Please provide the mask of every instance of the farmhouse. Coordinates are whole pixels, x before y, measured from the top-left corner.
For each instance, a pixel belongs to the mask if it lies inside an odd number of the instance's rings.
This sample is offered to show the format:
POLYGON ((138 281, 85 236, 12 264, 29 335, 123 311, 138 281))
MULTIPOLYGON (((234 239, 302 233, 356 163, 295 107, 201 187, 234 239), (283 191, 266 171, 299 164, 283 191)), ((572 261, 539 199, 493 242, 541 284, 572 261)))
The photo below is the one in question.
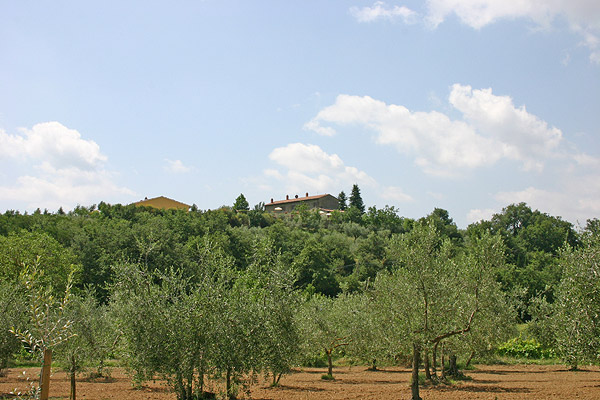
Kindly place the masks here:
POLYGON ((296 195, 291 199, 287 194, 285 200, 274 201, 271 199, 270 203, 265 204, 265 211, 276 214, 281 213, 287 213, 293 211, 299 204, 305 204, 308 209, 318 209, 324 212, 328 212, 339 209, 339 202, 337 198, 329 194, 326 194, 310 196, 307 192, 303 198, 296 195))
POLYGON ((162 196, 154 198, 148 199, 147 196, 144 200, 133 203, 134 205, 139 206, 153 207, 155 208, 168 210, 169 209, 178 209, 188 211, 191 206, 187 204, 162 196))

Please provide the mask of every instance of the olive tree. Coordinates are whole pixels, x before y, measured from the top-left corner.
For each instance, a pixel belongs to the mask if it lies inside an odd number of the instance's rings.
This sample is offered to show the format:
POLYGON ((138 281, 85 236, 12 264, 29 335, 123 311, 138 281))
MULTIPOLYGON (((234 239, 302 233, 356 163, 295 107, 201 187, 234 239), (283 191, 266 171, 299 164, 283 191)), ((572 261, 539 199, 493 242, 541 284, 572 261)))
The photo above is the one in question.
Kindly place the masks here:
POLYGON ((27 301, 27 321, 24 327, 11 327, 11 332, 25 344, 27 348, 41 360, 43 360, 40 376, 40 384, 33 394, 35 398, 47 400, 49 395, 49 384, 53 350, 62 343, 68 340, 73 336, 72 329, 72 322, 66 314, 66 309, 71 299, 72 273, 68 274, 63 296, 57 298, 51 285, 45 284, 44 271, 40 267, 39 258, 31 265, 24 264, 20 277, 20 281, 24 288, 27 301))
POLYGON ((551 317, 551 324, 556 337, 556 345, 565 362, 574 370, 582 361, 598 361, 600 350, 600 234, 590 234, 585 237, 582 246, 578 248, 566 247, 560 255, 560 263, 563 269, 563 276, 557 289, 551 317))
POLYGON ((282 375, 288 373, 294 365, 298 364, 300 351, 300 334, 295 318, 299 305, 299 293, 293 289, 295 272, 285 264, 280 252, 276 250, 273 241, 267 238, 256 243, 254 250, 253 261, 244 275, 244 279, 247 291, 252 293, 253 301, 257 303, 257 322, 260 327, 260 336, 259 345, 261 356, 261 368, 272 375, 272 386, 278 385, 282 375))
POLYGON ((333 357, 340 348, 348 345, 350 338, 347 327, 343 322, 345 317, 344 308, 337 300, 319 294, 315 294, 302 305, 297 315, 299 326, 302 337, 303 354, 307 356, 323 350, 327 358, 328 366, 328 378, 333 378, 333 357))
POLYGON ((494 279, 494 269, 503 262, 503 245, 499 238, 485 233, 481 239, 475 239, 471 249, 466 255, 458 256, 458 251, 451 241, 443 238, 432 223, 416 225, 412 231, 393 238, 389 247, 389 255, 394 265, 393 274, 381 274, 374 283, 379 310, 388 310, 388 315, 384 317, 390 338, 390 345, 396 345, 403 351, 412 350, 412 371, 411 388, 413 400, 419 399, 418 373, 420 362, 424 360, 426 376, 430 377, 430 366, 436 367, 438 347, 446 340, 468 334, 475 327, 478 320, 486 315, 483 311, 492 306, 501 295, 500 289, 494 279))
POLYGON ((21 347, 21 342, 10 330, 11 327, 18 330, 23 330, 26 322, 25 318, 27 309, 26 307, 23 290, 17 283, 3 280, 0 284, 0 376, 3 376, 11 358, 21 347))
POLYGON ((95 291, 87 286, 79 296, 74 295, 65 310, 65 315, 72 323, 71 331, 72 337, 58 346, 57 357, 67 368, 70 378, 70 400, 76 400, 76 374, 88 368, 95 368, 94 376, 101 377, 105 375, 105 362, 113 352, 121 333, 116 329, 110 317, 107 306, 98 304, 95 291))
POLYGON ((116 283, 112 289, 111 298, 111 305, 117 318, 117 326, 123 333, 123 354, 129 366, 134 372, 135 379, 139 382, 150 379, 156 374, 164 376, 175 391, 179 400, 193 399, 197 374, 203 378, 204 356, 210 343, 205 337, 211 333, 206 314, 212 315, 206 303, 210 303, 207 294, 189 290, 187 282, 178 271, 171 270, 165 274, 150 272, 137 264, 122 264, 116 268, 116 283))

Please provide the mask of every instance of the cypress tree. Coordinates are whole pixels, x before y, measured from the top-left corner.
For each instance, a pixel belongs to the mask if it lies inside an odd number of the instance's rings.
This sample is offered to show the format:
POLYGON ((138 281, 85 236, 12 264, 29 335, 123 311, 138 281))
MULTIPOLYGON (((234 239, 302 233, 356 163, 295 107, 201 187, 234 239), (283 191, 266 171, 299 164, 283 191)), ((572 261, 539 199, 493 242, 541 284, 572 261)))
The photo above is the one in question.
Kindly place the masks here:
POLYGON ((357 184, 354 184, 352 188, 351 194, 349 199, 349 203, 350 207, 356 207, 359 211, 360 209, 361 214, 365 212, 365 208, 360 192, 360 190, 357 184))

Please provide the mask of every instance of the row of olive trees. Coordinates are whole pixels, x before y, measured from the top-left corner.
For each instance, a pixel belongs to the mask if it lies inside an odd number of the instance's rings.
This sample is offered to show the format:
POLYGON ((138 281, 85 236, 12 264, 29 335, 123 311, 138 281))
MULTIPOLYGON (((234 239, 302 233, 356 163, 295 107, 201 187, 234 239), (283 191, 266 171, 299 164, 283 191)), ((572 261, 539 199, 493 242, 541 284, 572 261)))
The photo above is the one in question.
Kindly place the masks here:
POLYGON ((307 302, 298 315, 305 345, 320 350, 327 355, 329 367, 328 375, 332 376, 332 353, 337 349, 376 368, 378 363, 396 363, 410 358, 413 367, 412 386, 413 399, 419 399, 418 373, 422 362, 428 379, 437 380, 438 361, 442 360, 441 379, 445 378, 444 358, 450 359, 450 370, 456 369, 456 357, 459 353, 469 360, 475 355, 488 351, 497 343, 506 339, 512 332, 513 312, 494 277, 494 273, 504 261, 504 247, 500 238, 486 234, 468 243, 464 249, 459 249, 448 239, 444 240, 432 224, 423 224, 415 227, 411 232, 394 238, 388 250, 388 256, 392 261, 392 271, 380 273, 375 281, 361 293, 341 295, 334 299, 316 296, 307 302))
POLYGON ((138 264, 124 264, 118 267, 116 283, 112 289, 111 304, 118 327, 123 336, 123 353, 137 380, 147 380, 158 374, 166 378, 182 400, 201 398, 207 390, 206 383, 209 378, 223 378, 227 398, 235 398, 241 376, 261 371, 272 375, 274 384, 295 364, 299 339, 292 320, 296 312, 297 303, 290 274, 281 264, 268 242, 257 243, 253 264, 243 273, 233 268, 233 260, 206 241, 198 252, 198 258, 194 278, 185 277, 175 270, 164 273, 150 272, 138 264))

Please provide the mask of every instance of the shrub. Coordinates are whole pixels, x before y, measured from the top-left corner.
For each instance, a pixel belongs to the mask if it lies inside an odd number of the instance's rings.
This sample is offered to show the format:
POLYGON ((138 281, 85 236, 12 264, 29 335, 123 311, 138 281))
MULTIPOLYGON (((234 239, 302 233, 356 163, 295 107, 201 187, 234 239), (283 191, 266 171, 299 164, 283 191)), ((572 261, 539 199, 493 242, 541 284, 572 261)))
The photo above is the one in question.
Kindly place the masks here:
POLYGON ((518 358, 543 359, 553 358, 556 356, 554 350, 546 348, 535 339, 534 338, 528 339, 524 339, 520 336, 508 341, 500 345, 497 351, 499 355, 501 355, 518 358))

